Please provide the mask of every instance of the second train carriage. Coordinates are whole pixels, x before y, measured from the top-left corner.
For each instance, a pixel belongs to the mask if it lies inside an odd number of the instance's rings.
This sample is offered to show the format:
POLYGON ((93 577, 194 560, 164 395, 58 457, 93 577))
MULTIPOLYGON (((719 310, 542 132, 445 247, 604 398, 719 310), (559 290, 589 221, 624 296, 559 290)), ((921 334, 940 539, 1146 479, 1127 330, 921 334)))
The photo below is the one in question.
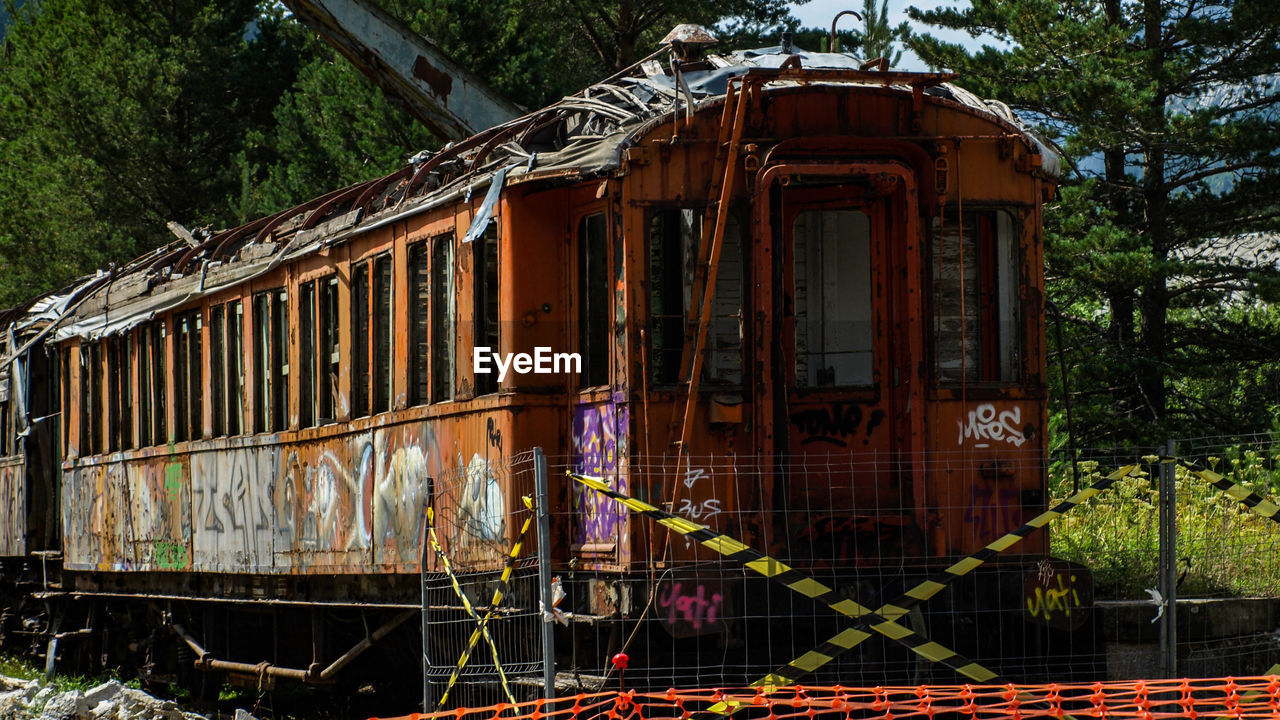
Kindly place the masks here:
MULTIPOLYGON (((145 600, 229 663, 312 666, 346 647, 305 620, 282 621, 300 637, 281 640, 281 619, 243 621, 217 599, 266 600, 291 609, 403 611, 418 602, 419 574, 443 571, 427 547, 426 508, 434 507, 446 555, 468 570, 496 569, 513 541, 531 475, 511 471, 506 458, 542 446, 556 463, 726 533, 802 569, 883 601, 947 560, 976 550, 1045 508, 1046 409, 1040 209, 1053 190, 1057 159, 1002 106, 980 100, 935 74, 869 70, 848 56, 777 48, 703 57, 695 37, 675 36, 673 64, 651 62, 547 108, 422 157, 400 171, 230 230, 197 234, 59 295, 25 333, 50 332, 61 402, 60 522, 64 597, 145 600), (550 372, 475 373, 478 356, 545 353, 550 372), (262 628, 256 644, 225 627, 262 628)), ((560 634, 563 664, 599 674, 638 620, 647 618, 662 650, 637 652, 651 682, 743 683, 812 646, 829 620, 798 621, 800 605, 741 577, 717 557, 628 514, 610 500, 553 472, 553 557, 582 623, 560 634), (703 666, 707 651, 738 658, 714 672, 703 666), (789 622, 781 639, 750 628, 789 622)), ((912 615, 912 623, 973 653, 1009 651, 1001 669, 1025 677, 1042 658, 1088 648, 1086 572, 1044 562, 1044 534, 1026 540, 1011 561, 950 593, 945 613, 912 615), (1028 574, 1079 582, 1077 621, 1044 625, 1021 607, 1028 574)), ((920 676, 920 667, 883 648, 827 668, 828 678, 920 676)))

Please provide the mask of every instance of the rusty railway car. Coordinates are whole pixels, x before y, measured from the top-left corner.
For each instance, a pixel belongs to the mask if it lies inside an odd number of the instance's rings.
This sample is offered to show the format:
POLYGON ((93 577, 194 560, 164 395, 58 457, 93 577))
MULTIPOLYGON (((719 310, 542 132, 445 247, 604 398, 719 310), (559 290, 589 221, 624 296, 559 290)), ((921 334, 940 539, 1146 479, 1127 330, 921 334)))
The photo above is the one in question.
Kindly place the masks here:
MULTIPOLYGON (((558 468, 603 478, 611 487, 730 535, 802 570, 881 600, 1042 512, 1046 503, 1046 406, 1040 208, 1053 191, 1057 158, 1004 108, 969 95, 944 75, 868 69, 850 57, 778 47, 716 56, 683 38, 668 66, 651 60, 559 103, 414 160, 402 170, 230 230, 199 233, 22 310, 8 339, 21 367, 37 366, 48 398, 17 411, 42 420, 45 441, 15 446, 0 475, 10 522, 1 541, 10 570, 27 569, 28 608, 53 608, 25 626, 17 605, 6 617, 6 632, 61 636, 91 620, 70 601, 92 604, 115 636, 98 640, 96 653, 145 653, 153 673, 205 670, 329 681, 332 660, 370 633, 383 638, 420 605, 420 579, 444 571, 429 545, 428 506, 439 523, 444 554, 468 570, 498 569, 515 538, 532 475, 511 470, 511 456, 541 446, 558 468), (59 580, 41 579, 37 551, 61 551, 59 580), (522 352, 533 356, 500 376, 476 368, 522 352), (61 461, 36 490, 31 463, 61 461)), ((558 668, 604 676, 610 654, 627 648, 635 658, 630 683, 746 683, 841 627, 729 562, 553 471, 551 557, 577 621, 557 638, 558 668)), ((909 620, 975 656, 1013 642, 1037 646, 991 662, 1016 678, 1045 656, 1079 659, 1087 597, 1070 627, 1037 624, 1021 604, 1026 576, 1061 573, 1040 533, 909 620)), ((921 673, 887 645, 821 671, 831 680, 921 673)), ((28 389, 6 395, 7 413, 28 389)))

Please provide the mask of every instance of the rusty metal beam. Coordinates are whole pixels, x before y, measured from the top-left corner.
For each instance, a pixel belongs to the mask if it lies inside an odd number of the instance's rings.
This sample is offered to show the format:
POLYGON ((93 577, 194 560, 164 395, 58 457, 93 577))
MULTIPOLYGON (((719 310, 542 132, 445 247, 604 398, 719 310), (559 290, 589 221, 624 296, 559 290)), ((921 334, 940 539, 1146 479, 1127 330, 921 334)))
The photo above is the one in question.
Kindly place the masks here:
POLYGON ((313 29, 412 115, 445 140, 457 140, 523 115, 522 110, 488 87, 482 80, 451 61, 439 48, 369 0, 284 0, 286 4, 300 20, 313 29))
POLYGON ((315 662, 305 669, 279 667, 265 661, 255 664, 216 659, 188 632, 178 623, 169 623, 170 629, 182 639, 198 657, 193 664, 197 670, 266 676, 288 679, 310 684, 328 684, 334 682, 338 673, 368 649, 388 635, 409 618, 417 615, 418 608, 402 612, 377 629, 323 669, 315 662))

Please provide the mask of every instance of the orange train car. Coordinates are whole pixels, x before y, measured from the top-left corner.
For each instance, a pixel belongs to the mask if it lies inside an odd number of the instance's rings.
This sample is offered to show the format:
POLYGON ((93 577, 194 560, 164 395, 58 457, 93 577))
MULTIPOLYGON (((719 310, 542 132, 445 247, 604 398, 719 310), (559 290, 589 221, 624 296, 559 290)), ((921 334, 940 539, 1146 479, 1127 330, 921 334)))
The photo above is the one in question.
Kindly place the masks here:
MULTIPOLYGON (((1054 187, 1057 157, 1004 107, 964 92, 946 75, 869 69, 850 57, 778 47, 719 56, 677 36, 670 65, 651 60, 556 104, 414 160, 402 170, 227 231, 201 232, 32 305, 11 342, 34 337, 54 347, 56 366, 27 349, 60 404, 61 588, 46 594, 107 604, 145 600, 155 610, 184 642, 151 638, 156 647, 205 648, 203 669, 308 679, 367 629, 318 629, 316 613, 376 613, 384 637, 419 605, 419 580, 445 571, 430 547, 429 507, 445 557, 467 572, 501 568, 534 480, 512 458, 537 446, 551 458, 552 560, 575 623, 557 633, 557 667, 600 678, 619 649, 634 655, 630 683, 746 682, 816 645, 837 618, 563 476, 564 469, 604 479, 612 488, 725 533, 853 594, 872 607, 1041 512, 1046 504, 1046 409, 1041 212, 1054 187), (258 644, 225 627, 261 628, 258 644)), ((1014 675, 1033 676, 1055 658, 1068 665, 1091 652, 1087 571, 1050 560, 1042 533, 902 621, 1014 675), (1022 606, 1035 580, 1072 584, 1064 618, 1022 606)), ((949 676, 889 644, 820 669, 836 679, 949 676)))

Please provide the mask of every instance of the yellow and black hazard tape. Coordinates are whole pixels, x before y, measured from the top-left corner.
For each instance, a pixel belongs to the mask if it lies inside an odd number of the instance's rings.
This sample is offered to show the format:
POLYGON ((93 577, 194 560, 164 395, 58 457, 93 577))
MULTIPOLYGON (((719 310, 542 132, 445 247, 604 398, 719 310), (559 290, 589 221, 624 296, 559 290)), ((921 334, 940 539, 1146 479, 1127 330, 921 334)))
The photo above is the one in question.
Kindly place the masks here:
POLYGON ((1246 506, 1256 514, 1262 517, 1280 523, 1280 506, 1263 497, 1243 486, 1228 479, 1222 475, 1212 471, 1197 469, 1183 462, 1183 465, 1190 473, 1199 477, 1246 506))
MULTIPOLYGON (((489 619, 493 617, 502 603, 502 598, 511 588, 511 575, 516 566, 516 561, 525 542, 525 534, 529 533, 529 528, 534 522, 534 512, 530 512, 520 530, 502 568, 502 577, 498 577, 498 586, 493 589, 493 600, 489 600, 489 610, 485 612, 484 618, 477 621, 475 630, 471 630, 471 637, 467 639, 467 647, 463 648, 461 657, 458 657, 458 663, 449 677, 449 681, 435 706, 438 711, 449 699, 449 693, 462 675, 462 670, 471 658, 471 652, 479 644, 481 635, 488 637, 489 619)), ((434 527, 431 536, 431 543, 443 564, 448 570, 448 560, 444 558, 439 543, 435 541, 434 527)), ((531 511, 534 507, 534 501, 527 495, 520 499, 525 501, 525 507, 531 511)), ((494 648, 493 663, 498 666, 498 673, 502 675, 502 667, 498 663, 498 648, 494 648)), ((454 592, 461 592, 456 579, 451 574, 454 592)), ((511 697, 511 691, 507 690, 507 695, 514 703, 516 699, 511 697)), ((503 687, 506 688, 506 676, 503 675, 503 687)), ((467 603, 466 596, 462 596, 463 606, 467 603)), ((489 638, 490 648, 494 639, 489 638)))
MULTIPOLYGON (((929 640, 912 630, 884 617, 819 581, 726 535, 712 530, 708 527, 671 514, 649 504, 613 490, 601 479, 568 472, 570 477, 589 488, 602 493, 637 513, 651 518, 660 524, 800 594, 822 603, 840 614, 867 622, 872 630, 900 643, 927 660, 945 665, 975 682, 987 683, 999 680, 996 673, 940 644, 929 640)), ((800 660, 815 667, 830 661, 829 656, 814 649, 800 660)), ((863 631, 851 629, 838 636, 841 642, 850 642, 863 631)))
MULTIPOLYGON (((1019 528, 1007 533, 978 551, 954 563, 911 588, 900 596, 878 608, 875 612, 887 619, 896 621, 907 614, 912 608, 930 599, 947 586, 1023 540, 1037 530, 1108 488, 1137 469, 1138 465, 1127 465, 1114 471, 1087 488, 1079 491, 1029 521, 1019 528)), ((870 633, 859 630, 870 625, 866 620, 857 620, 854 626, 825 641, 813 650, 786 664, 753 683, 748 687, 775 687, 795 684, 803 676, 814 671, 871 637, 870 633)))
MULTIPOLYGON (((431 544, 465 610, 477 624, 453 671, 446 687, 437 703, 437 709, 443 708, 451 691, 468 661, 471 653, 481 637, 485 639, 491 650, 494 662, 504 692, 512 705, 517 703, 500 662, 497 647, 487 629, 487 623, 495 613, 509 587, 509 582, 525 536, 535 516, 531 511, 522 526, 515 542, 505 561, 499 583, 495 590, 484 618, 479 617, 463 590, 436 536, 434 525, 434 509, 428 507, 428 532, 431 544)), ((533 510, 533 500, 525 495, 523 501, 527 509, 533 510)))

